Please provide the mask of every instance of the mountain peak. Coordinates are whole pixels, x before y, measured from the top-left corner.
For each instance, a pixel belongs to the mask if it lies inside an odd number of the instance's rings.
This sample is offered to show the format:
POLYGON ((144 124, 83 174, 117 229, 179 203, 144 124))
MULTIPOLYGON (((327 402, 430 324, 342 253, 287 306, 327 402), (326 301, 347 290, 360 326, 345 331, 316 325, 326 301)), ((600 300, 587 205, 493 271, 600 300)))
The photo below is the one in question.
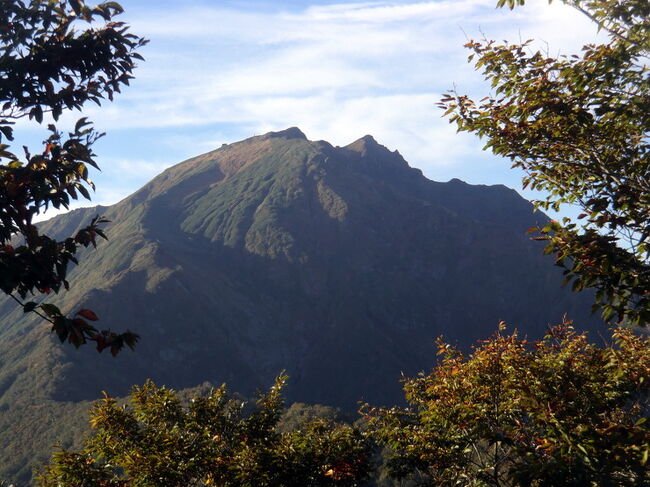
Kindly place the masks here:
POLYGON ((263 136, 266 138, 277 138, 298 139, 307 140, 306 135, 297 127, 291 127, 281 131, 269 132, 263 136))
POLYGON ((388 148, 377 142, 375 138, 371 135, 365 135, 348 145, 344 147, 346 149, 350 151, 356 152, 362 155, 368 154, 377 155, 382 153, 393 154, 388 148))
POLYGON ((372 135, 367 134, 359 139, 360 140, 364 141, 367 145, 368 144, 380 145, 372 135))
MULTIPOLYGON (((279 369, 292 376, 287 400, 334 405, 355 412, 359 401, 390 405, 401 399, 400 372, 412 376, 431 366, 432 338, 444 334, 447 341, 467 349, 476 339, 489 335, 500 320, 513 323, 528 337, 546 334, 546 324, 568 314, 575 322, 596 331, 597 320, 590 315, 591 296, 581 300, 558 285, 562 278, 524 234, 525 229, 545 223, 547 219, 513 191, 496 186, 482 187, 459 182, 434 183, 400 157, 366 135, 343 149, 319 141, 308 142, 301 131, 294 127, 236 142, 170 167, 137 193, 100 213, 115 222, 107 227, 111 238, 70 270, 70 279, 76 285, 57 299, 62 310, 93 308, 107 325, 123 323, 125 316, 134 317, 133 327, 142 337, 142 347, 115 360, 87 349, 77 351, 58 342, 39 321, 0 296, 0 323, 0 351, 0 449, 10 453, 12 464, 0 460, 0 478, 21 475, 26 486, 31 466, 48 458, 41 454, 63 430, 55 427, 61 412, 82 410, 105 389, 117 398, 148 378, 178 389, 208 382, 228 385, 246 397, 272 381, 279 369), (26 408, 25 404, 48 404, 42 408, 26 408)), ((90 208, 65 214, 43 223, 42 232, 63 239, 88 223, 98 210, 90 208)), ((63 439, 81 434, 77 427, 67 432, 63 439)))

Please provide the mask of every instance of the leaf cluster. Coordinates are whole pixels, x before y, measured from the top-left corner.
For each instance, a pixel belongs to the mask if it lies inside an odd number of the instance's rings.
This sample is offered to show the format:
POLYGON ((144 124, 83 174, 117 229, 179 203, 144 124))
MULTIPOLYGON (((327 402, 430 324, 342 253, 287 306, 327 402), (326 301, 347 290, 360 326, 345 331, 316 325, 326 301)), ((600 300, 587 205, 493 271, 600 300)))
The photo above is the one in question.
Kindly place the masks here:
POLYGON ((142 47, 146 41, 129 32, 126 24, 113 19, 124 10, 117 2, 108 1, 95 6, 88 6, 84 0, 47 1, 39 0, 3 0, 0 4, 0 39, 3 49, 0 59, 0 71, 3 81, 0 87, 1 117, 6 121, 27 115, 41 124, 44 113, 50 112, 56 121, 64 110, 79 109, 89 100, 99 104, 103 98, 113 99, 114 93, 119 93, 122 85, 128 85, 136 60, 143 60, 135 50, 142 47), (75 28, 80 23, 87 23, 88 27, 79 31, 75 28))
POLYGON ((37 312, 50 323, 60 339, 78 346, 90 339, 97 341, 98 351, 109 346, 114 354, 125 344, 133 346, 138 336, 132 333, 116 334, 109 331, 99 332, 81 317, 66 318, 55 305, 25 301, 28 295, 56 293, 69 286, 66 276, 69 263, 77 264, 76 254, 81 247, 96 246, 97 237, 107 238, 100 226, 108 220, 97 217, 73 236, 60 241, 39 233, 34 217, 50 207, 67 209, 72 201, 82 197, 88 199, 94 186, 88 175, 88 166, 98 168, 92 146, 103 134, 96 132, 86 117, 80 118, 66 137, 52 122, 48 124, 49 135, 43 142, 43 148, 33 153, 25 146, 21 157, 11 152, 8 143, 13 141, 13 126, 18 118, 26 118, 42 125, 46 113, 56 122, 65 110, 80 110, 89 101, 100 104, 102 99, 111 99, 131 78, 136 61, 143 59, 137 52, 147 41, 129 32, 127 24, 113 20, 123 10, 118 3, 110 1, 89 7, 83 0, 52 1, 40 0, 1 0, 0 5, 0 192, 0 289, 18 301, 26 312, 37 312))
MULTIPOLYGON (((567 282, 572 281, 575 290, 594 287, 605 319, 644 325, 650 321, 650 170, 650 79, 647 61, 650 50, 650 6, 646 0, 565 0, 570 5, 584 13, 609 34, 608 44, 583 46, 581 55, 554 57, 533 48, 530 40, 519 44, 470 41, 466 46, 472 53, 469 57, 492 86, 492 93, 478 102, 454 91, 445 95, 439 104, 459 130, 472 132, 486 139, 485 148, 510 159, 513 166, 525 170, 524 186, 545 192, 548 197, 535 203, 539 208, 559 210, 562 204, 577 205, 582 211, 579 224, 566 219, 541 230, 541 238, 548 241, 547 253, 556 254, 556 264, 564 268, 567 282)), ((512 7, 524 1, 499 1, 512 7)))

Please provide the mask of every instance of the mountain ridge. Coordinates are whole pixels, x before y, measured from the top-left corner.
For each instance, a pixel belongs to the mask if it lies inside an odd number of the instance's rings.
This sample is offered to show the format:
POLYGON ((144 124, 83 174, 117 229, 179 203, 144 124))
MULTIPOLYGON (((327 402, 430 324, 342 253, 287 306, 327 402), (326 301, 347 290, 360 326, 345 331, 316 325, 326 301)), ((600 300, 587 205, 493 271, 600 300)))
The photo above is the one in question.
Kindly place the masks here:
MULTIPOLYGON (((354 410, 359 399, 385 405, 400 400, 400 373, 412 375, 432 365, 435 337, 441 334, 466 348, 477 339, 490 335, 502 318, 532 336, 539 336, 566 311, 591 330, 598 326, 590 316, 590 299, 560 288, 561 274, 524 233, 526 229, 547 219, 514 191, 503 186, 476 186, 453 180, 445 184, 428 180, 396 151, 390 151, 367 135, 342 148, 323 141, 311 141, 296 127, 230 144, 171 166, 130 196, 104 210, 109 238, 96 251, 84 252, 70 274, 71 290, 54 298, 65 312, 88 306, 100 316, 99 327, 129 328, 143 336, 134 353, 127 352, 114 359, 87 346, 78 350, 58 344, 45 325, 0 298, 0 316, 6 325, 0 332, 0 408, 47 403, 72 404, 99 398, 103 389, 113 396, 124 396, 132 385, 148 378, 178 389, 204 383, 227 384, 246 395, 265 388, 282 369, 291 377, 287 393, 290 401, 324 403, 354 410)), ((62 234, 86 223, 96 212, 90 207, 42 223, 42 231, 62 234)))
MULTIPOLYGON (((448 183, 437 183, 426 180, 418 169, 410 168, 399 153, 389 151, 370 136, 365 136, 344 147, 335 147, 323 141, 311 142, 297 127, 253 137, 184 161, 166 170, 141 189, 107 211, 107 216, 116 222, 109 233, 121 235, 117 242, 108 241, 106 248, 88 256, 99 268, 108 267, 103 285, 89 294, 107 292, 124 279, 142 279, 145 292, 152 294, 169 279, 187 294, 204 295, 183 278, 173 279, 180 269, 191 269, 200 274, 194 263, 185 261, 183 254, 188 251, 206 260, 219 259, 222 267, 234 260, 251 274, 249 288, 255 288, 255 279, 265 282, 272 289, 282 289, 287 281, 299 286, 286 293, 299 293, 307 302, 328 287, 328 266, 333 262, 350 266, 366 260, 363 239, 359 239, 355 229, 369 227, 365 239, 371 239, 373 234, 389 240, 382 226, 389 225, 408 235, 423 217, 441 228, 452 223, 467 241, 481 242, 476 235, 487 217, 498 220, 492 224, 523 242, 523 231, 531 225, 530 217, 524 224, 519 221, 532 214, 532 206, 511 190, 496 186, 474 186, 452 180, 448 183), (354 258, 341 259, 331 250, 344 238, 348 251, 354 258), (380 211, 386 201, 403 206, 396 214, 380 211), (350 214, 350 208, 365 206, 376 208, 367 213, 350 214), (167 230, 176 224, 181 234, 169 234, 167 230)), ((229 278, 220 274, 221 285, 232 291, 234 269, 228 267, 229 278)), ((384 264, 392 258, 388 244, 380 251, 384 264)), ((432 245, 429 241, 413 234, 419 246, 432 245)), ((394 263, 392 273, 400 274, 399 263, 394 263)), ((378 266, 376 262, 367 262, 366 267, 378 266)), ((415 244, 408 251, 417 252, 415 244)))

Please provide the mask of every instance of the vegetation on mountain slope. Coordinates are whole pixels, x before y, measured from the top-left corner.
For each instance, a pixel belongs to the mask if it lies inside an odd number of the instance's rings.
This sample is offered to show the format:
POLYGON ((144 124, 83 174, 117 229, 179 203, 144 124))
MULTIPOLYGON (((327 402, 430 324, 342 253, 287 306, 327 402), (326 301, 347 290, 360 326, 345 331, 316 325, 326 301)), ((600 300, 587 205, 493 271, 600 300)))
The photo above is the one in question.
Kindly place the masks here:
MULTIPOLYGON (((531 221, 530 207, 503 188, 475 188, 457 181, 441 184, 428 181, 368 136, 344 148, 308 141, 296 128, 230 145, 172 168, 110 211, 116 216, 118 240, 106 244, 107 255, 95 254, 75 271, 86 284, 67 304, 121 302, 121 311, 136 320, 153 339, 141 357, 114 367, 98 361, 83 375, 74 364, 89 357, 52 346, 45 334, 29 331, 19 350, 3 356, 1 407, 11 414, 31 405, 24 393, 38 388, 41 399, 86 399, 107 383, 119 391, 146 374, 176 386, 223 378, 224 369, 237 384, 250 389, 283 367, 291 368, 300 394, 347 400, 376 393, 390 398, 386 384, 393 368, 420 369, 428 338, 443 331, 454 339, 475 337, 499 317, 524 326, 526 333, 539 333, 552 318, 537 319, 550 301, 562 309, 566 303, 547 290, 556 276, 544 272, 518 233, 531 221), (488 256, 470 254, 476 245, 488 246, 488 256), (339 381, 353 370, 357 383, 339 381), (260 344, 271 354, 260 356, 260 344)), ((579 332, 557 329, 533 347, 515 335, 489 339, 467 359, 447 346, 442 364, 431 374, 407 382, 407 398, 418 411, 378 408, 372 416, 378 436, 392 451, 392 476, 465 485, 641 485, 647 482, 648 341, 617 329, 613 346, 590 346, 579 332)), ((586 208, 584 227, 538 221, 575 288, 596 287, 606 317, 643 325, 647 311, 647 180, 647 68, 637 61, 647 52, 647 2, 570 1, 585 9, 613 35, 610 45, 589 47, 576 62, 531 54, 520 47, 470 44, 499 92, 477 109, 466 97, 452 96, 446 100, 461 127, 491 137, 488 145, 530 171, 530 185, 550 191, 552 198, 539 206, 576 201, 586 208), (631 247, 615 246, 622 229, 631 247), (522 71, 501 71, 515 59, 522 71)), ((86 450, 84 465, 110 482, 120 482, 94 451, 86 450)), ((48 475, 81 475, 63 464, 80 460, 74 453, 59 453, 48 475)), ((0 337, 3 353, 12 339, 29 328, 25 321, 0 337)), ((333 481, 338 469, 308 468, 333 481)), ((235 459, 225 474, 247 475, 235 459)), ((260 447, 263 457, 254 459, 253 469, 275 455, 260 447)), ((122 412, 112 401, 105 401, 104 413, 122 412)), ((178 463, 164 455, 162 468, 177 469, 178 463)), ((56 226, 71 228, 73 220, 56 226)))
MULTIPOLYGON (((180 390, 204 382, 227 383, 246 397, 267 384, 284 368, 291 377, 286 392, 289 401, 327 404, 354 411, 359 399, 383 405, 400 401, 399 373, 412 375, 428 367, 434 337, 441 334, 465 347, 491 332, 492 324, 503 318, 534 336, 543 336, 548 323, 560 319, 565 311, 593 330, 588 301, 559 289, 560 279, 525 234, 526 229, 547 219, 513 191, 502 186, 473 186, 454 180, 444 184, 427 180, 401 157, 367 136, 344 148, 309 140, 295 129, 247 139, 184 162, 169 169, 122 202, 104 210, 112 239, 102 243, 101 252, 86 252, 69 275, 77 284, 62 296, 61 309, 91 308, 107 322, 136 327, 144 338, 136 352, 114 359, 89 349, 54 346, 48 331, 19 318, 20 310, 0 301, 0 319, 16 322, 0 334, 0 404, 7 404, 6 416, 44 401, 70 402, 94 400, 104 391, 123 398, 134 384, 148 380, 180 390)), ((45 232, 73 231, 93 210, 84 208, 42 224, 45 232)), ((8 421, 7 435, 23 437, 29 433, 8 421)), ((24 451, 20 461, 32 464, 46 459, 24 451)), ((49 437, 39 437, 38 443, 49 448, 49 437)))

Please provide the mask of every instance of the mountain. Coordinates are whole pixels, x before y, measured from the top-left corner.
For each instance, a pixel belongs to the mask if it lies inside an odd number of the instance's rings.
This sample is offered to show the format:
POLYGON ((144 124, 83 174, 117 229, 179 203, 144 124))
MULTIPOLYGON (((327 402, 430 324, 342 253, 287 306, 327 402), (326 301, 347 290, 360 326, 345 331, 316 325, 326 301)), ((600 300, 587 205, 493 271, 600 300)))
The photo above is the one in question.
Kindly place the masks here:
POLYGON ((532 336, 539 336, 566 313, 584 328, 598 327, 590 313, 590 300, 560 287, 561 274, 524 231, 547 219, 527 201, 505 186, 474 186, 455 179, 445 183, 428 180, 400 156, 366 136, 342 148, 323 141, 310 141, 295 127, 233 143, 173 166, 117 205, 76 210, 43 223, 43 232, 64 237, 86 224, 98 212, 113 222, 106 228, 110 239, 80 257, 80 264, 70 274, 71 290, 53 298, 65 312, 87 307, 97 311, 100 326, 134 330, 143 337, 134 353, 127 351, 114 358, 89 346, 77 350, 58 344, 46 326, 5 299, 0 300, 0 410, 5 418, 0 448, 12 452, 13 463, 4 467, 10 476, 25 476, 25 459, 34 460, 29 440, 47 448, 55 434, 64 434, 64 442, 75 441, 69 417, 84 425, 80 411, 105 391, 114 396, 124 396, 133 384, 149 379, 179 389, 207 382, 219 385, 223 382, 246 396, 269 385, 282 369, 290 375, 289 400, 328 404, 354 411, 358 400, 384 405, 400 401, 400 373, 412 375, 434 364, 434 338, 440 334, 463 347, 494 332, 500 319, 532 336))

